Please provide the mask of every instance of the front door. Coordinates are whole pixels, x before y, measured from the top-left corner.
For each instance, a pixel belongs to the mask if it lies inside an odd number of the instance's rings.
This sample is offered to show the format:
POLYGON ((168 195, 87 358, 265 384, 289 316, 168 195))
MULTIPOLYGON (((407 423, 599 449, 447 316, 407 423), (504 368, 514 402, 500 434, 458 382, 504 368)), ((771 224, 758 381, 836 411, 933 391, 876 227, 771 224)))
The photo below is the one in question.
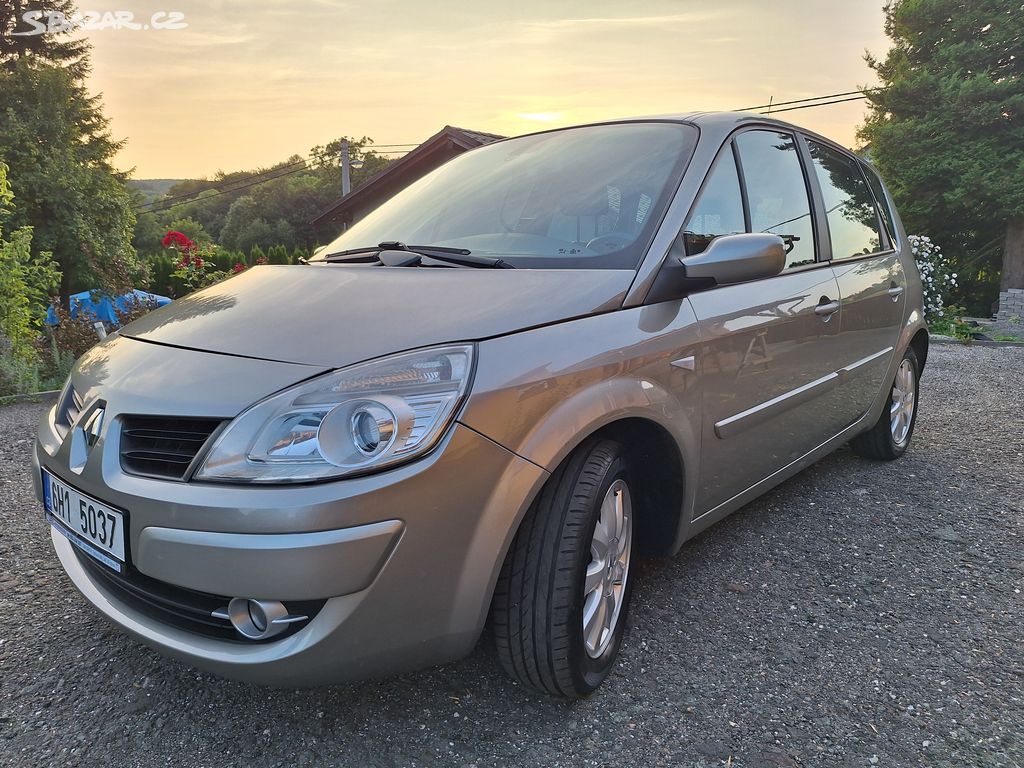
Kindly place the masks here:
POLYGON ((714 236, 745 231, 778 233, 789 247, 785 271, 774 278, 711 289, 690 296, 701 334, 699 361, 703 393, 701 486, 698 490, 695 516, 703 515, 796 460, 842 430, 834 393, 843 356, 839 344, 839 286, 827 262, 820 261, 806 179, 793 134, 761 129, 740 132, 720 153, 689 216, 684 235, 689 256, 701 251, 714 236))

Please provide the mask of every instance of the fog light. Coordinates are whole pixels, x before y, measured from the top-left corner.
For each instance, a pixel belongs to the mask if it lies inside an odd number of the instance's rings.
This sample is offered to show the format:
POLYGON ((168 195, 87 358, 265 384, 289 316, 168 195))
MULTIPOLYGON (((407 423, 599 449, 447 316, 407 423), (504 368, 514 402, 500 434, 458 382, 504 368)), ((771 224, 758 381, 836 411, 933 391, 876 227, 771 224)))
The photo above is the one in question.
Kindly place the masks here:
POLYGON ((307 616, 290 614, 284 605, 280 601, 260 600, 245 598, 233 598, 226 607, 212 612, 213 617, 229 620, 237 632, 247 639, 256 640, 264 640, 269 639, 285 631, 291 624, 308 620, 307 616))

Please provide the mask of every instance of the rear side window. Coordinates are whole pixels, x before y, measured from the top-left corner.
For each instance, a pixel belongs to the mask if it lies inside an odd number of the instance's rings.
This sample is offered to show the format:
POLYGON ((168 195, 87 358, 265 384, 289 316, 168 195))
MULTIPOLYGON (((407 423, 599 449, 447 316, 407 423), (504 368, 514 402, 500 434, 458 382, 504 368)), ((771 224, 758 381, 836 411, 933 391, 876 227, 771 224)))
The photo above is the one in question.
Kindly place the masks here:
POLYGON ((720 235, 741 233, 746 231, 739 179, 731 144, 727 144, 719 153, 706 179, 684 229, 686 252, 690 255, 701 253, 707 248, 713 238, 720 235))
POLYGON ((815 246, 810 201, 803 171, 793 135, 763 130, 753 130, 741 133, 736 139, 748 201, 752 231, 778 234, 786 241, 788 250, 786 269, 815 262, 815 246))
POLYGON ((893 215, 880 178, 876 172, 866 164, 862 163, 861 168, 867 180, 873 194, 878 207, 882 213, 884 222, 887 228, 888 234, 892 242, 896 243, 896 233, 893 215))
POLYGON ((814 169, 821 187, 831 242, 833 260, 840 260, 878 252, 882 249, 878 217, 873 197, 859 169, 859 162, 843 153, 813 141, 808 141, 814 169))

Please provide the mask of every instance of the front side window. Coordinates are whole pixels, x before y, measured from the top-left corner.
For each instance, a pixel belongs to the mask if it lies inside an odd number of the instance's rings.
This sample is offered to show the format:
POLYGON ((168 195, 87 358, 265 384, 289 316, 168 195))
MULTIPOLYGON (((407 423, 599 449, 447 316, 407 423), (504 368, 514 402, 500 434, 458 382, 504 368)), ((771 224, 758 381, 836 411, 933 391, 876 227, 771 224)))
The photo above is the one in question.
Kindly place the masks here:
POLYGON ((636 268, 650 241, 696 143, 697 133, 694 127, 675 123, 640 122, 583 127, 526 136, 489 145, 461 155, 409 186, 346 231, 324 250, 324 254, 376 245, 388 241, 469 249, 474 254, 497 256, 520 268, 636 268))
POLYGON ((787 243, 787 269, 814 263, 816 253, 810 201, 794 135, 764 130, 750 130, 742 133, 735 139, 740 158, 750 213, 752 231, 773 233, 781 236, 787 243))
POLYGON ((808 144, 813 161, 814 170, 820 184, 826 213, 834 260, 852 258, 881 251, 881 242, 877 213, 872 195, 860 171, 858 162, 845 154, 825 145, 809 140, 808 144))
POLYGON ((704 183, 684 228, 687 255, 694 255, 703 252, 714 238, 720 235, 746 232, 741 190, 731 142, 720 151, 704 183))

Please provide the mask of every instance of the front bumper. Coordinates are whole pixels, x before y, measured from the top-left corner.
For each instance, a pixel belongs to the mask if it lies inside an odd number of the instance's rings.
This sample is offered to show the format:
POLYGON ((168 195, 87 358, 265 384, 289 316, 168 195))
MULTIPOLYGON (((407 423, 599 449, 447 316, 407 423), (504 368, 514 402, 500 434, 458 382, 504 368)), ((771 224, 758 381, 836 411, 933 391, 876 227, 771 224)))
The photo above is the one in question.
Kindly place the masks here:
POLYGON ((461 424, 456 424, 439 447, 425 459, 376 475, 322 484, 290 487, 229 486, 156 480, 123 474, 116 459, 116 418, 80 474, 69 473, 65 449, 53 431, 50 416, 44 417, 34 458, 35 486, 40 495, 40 465, 83 492, 128 512, 128 551, 132 566, 144 575, 181 587, 221 595, 282 600, 327 599, 323 607, 301 631, 258 645, 206 637, 159 621, 110 590, 84 568, 72 544, 54 531, 52 540, 59 559, 78 590, 108 618, 148 644, 197 667, 232 678, 282 686, 305 686, 385 675, 458 658, 472 649, 484 624, 498 570, 518 522, 547 473, 461 424))

